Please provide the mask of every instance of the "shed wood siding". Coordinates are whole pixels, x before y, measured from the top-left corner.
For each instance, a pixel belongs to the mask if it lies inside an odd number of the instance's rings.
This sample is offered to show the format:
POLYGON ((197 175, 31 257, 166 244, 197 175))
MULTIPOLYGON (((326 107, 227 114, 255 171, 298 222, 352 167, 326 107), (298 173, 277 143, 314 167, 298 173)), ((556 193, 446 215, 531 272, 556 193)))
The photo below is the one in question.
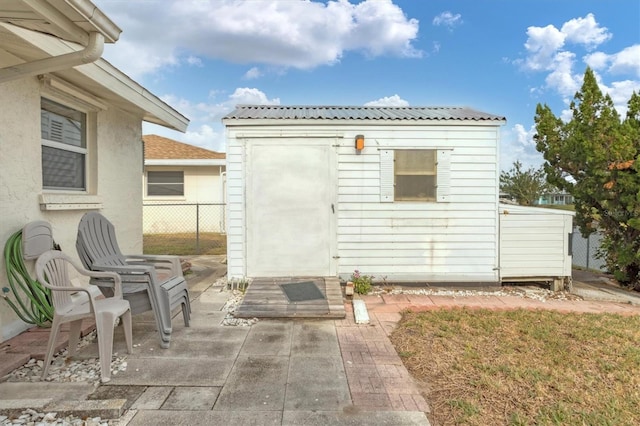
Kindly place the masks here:
POLYGON ((293 126, 282 123, 266 124, 262 120, 260 124, 227 123, 228 251, 228 272, 230 277, 246 276, 246 242, 244 204, 245 172, 244 145, 253 138, 302 137, 337 137, 337 212, 338 274, 347 278, 356 269, 388 280, 445 282, 466 281, 498 281, 497 265, 498 197, 498 123, 429 123, 425 125, 406 124, 338 123, 334 121, 293 126), (409 148, 446 150, 449 154, 449 178, 448 201, 422 202, 393 202, 392 189, 381 180, 381 152, 409 148), (365 134, 366 146, 358 155, 354 148, 355 134, 365 134), (385 195, 391 197, 391 202, 381 201, 385 195))

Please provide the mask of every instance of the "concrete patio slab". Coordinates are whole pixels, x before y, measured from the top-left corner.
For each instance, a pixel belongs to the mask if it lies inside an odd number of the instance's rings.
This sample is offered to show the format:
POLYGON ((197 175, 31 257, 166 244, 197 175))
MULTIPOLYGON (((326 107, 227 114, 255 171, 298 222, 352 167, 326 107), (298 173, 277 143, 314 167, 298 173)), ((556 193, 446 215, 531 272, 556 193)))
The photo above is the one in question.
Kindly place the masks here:
POLYGON ((146 410, 139 410, 127 425, 130 426, 153 426, 162 425, 183 426, 206 425, 234 425, 279 426, 282 422, 282 411, 255 411, 251 412, 243 411, 187 411, 181 410, 177 411, 161 410, 148 411, 146 410))
POLYGON ((223 386, 234 364, 234 359, 209 358, 197 359, 173 358, 138 358, 129 360, 126 372, 113 376, 111 381, 107 385, 125 385, 168 386, 223 386))
POLYGON ((352 405, 346 376, 341 355, 331 357, 298 355, 299 356, 291 356, 284 408, 291 411, 300 410, 318 410, 325 411, 340 410, 344 407, 352 405))
POLYGON ((421 412, 410 411, 406 412, 396 412, 374 411, 348 413, 328 411, 285 411, 283 414, 282 426, 297 426, 301 425, 310 426, 369 426, 373 425, 380 426, 428 426, 429 423, 425 414, 421 412))
POLYGON ((169 395, 164 403, 160 408, 164 410, 188 410, 192 411, 203 410, 211 410, 220 392, 221 387, 175 387, 169 395))
POLYGON ((259 411, 282 410, 284 405, 285 393, 285 385, 287 381, 289 362, 288 357, 278 356, 252 356, 240 355, 226 381, 213 410, 230 411, 259 411))
POLYGON ((290 321, 261 321, 251 326, 242 348, 243 355, 271 355, 276 356, 285 355, 289 355, 291 351, 291 341, 294 322, 290 321))
POLYGON ((170 386, 148 386, 141 395, 132 405, 131 409, 152 410, 159 410, 174 388, 170 386))
POLYGON ((334 323, 331 321, 309 321, 295 322, 293 327, 291 356, 300 356, 304 355, 308 356, 319 355, 339 355, 339 347, 334 323))

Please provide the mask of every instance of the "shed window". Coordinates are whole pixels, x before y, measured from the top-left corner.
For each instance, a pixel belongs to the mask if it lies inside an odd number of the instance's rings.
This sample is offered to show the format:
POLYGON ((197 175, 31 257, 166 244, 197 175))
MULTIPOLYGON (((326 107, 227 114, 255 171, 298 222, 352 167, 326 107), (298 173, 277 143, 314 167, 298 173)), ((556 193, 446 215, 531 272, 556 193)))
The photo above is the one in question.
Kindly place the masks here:
POLYGON ((450 198, 450 163, 451 149, 398 149, 394 150, 380 150, 380 202, 448 202, 450 198))
POLYGON ((86 190, 87 122, 87 117, 85 113, 44 98, 41 98, 41 105, 42 170, 43 189, 86 190))
POLYGON ((147 174, 147 196, 184 196, 184 171, 149 171, 147 174))
POLYGON ((396 150, 394 162, 394 187, 395 185, 394 198, 395 201, 435 201, 436 197, 436 150, 396 150))

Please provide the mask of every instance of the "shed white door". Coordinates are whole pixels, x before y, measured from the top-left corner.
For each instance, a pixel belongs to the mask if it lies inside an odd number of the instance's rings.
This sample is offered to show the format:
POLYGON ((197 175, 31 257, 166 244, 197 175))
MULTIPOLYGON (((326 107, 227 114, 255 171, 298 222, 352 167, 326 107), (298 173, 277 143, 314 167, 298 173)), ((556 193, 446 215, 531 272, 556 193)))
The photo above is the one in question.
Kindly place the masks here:
POLYGON ((304 276, 332 276, 336 274, 335 260, 332 255, 335 249, 335 179, 334 150, 330 139, 280 139, 268 141, 248 141, 247 146, 247 193, 246 197, 247 251, 247 273, 249 277, 304 276))

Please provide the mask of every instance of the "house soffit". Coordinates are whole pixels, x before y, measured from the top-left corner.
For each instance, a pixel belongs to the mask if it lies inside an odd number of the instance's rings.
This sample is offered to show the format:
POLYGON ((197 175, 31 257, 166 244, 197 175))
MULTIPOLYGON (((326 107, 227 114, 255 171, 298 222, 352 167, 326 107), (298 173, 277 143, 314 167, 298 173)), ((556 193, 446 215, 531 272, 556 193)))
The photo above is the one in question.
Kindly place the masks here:
POLYGON ((85 46, 88 41, 88 33, 93 32, 100 32, 107 43, 113 43, 118 40, 121 29, 112 21, 96 6, 90 0, 1 0, 0 5, 0 22, 4 22, 27 29, 54 36, 64 40, 71 41, 85 46))

